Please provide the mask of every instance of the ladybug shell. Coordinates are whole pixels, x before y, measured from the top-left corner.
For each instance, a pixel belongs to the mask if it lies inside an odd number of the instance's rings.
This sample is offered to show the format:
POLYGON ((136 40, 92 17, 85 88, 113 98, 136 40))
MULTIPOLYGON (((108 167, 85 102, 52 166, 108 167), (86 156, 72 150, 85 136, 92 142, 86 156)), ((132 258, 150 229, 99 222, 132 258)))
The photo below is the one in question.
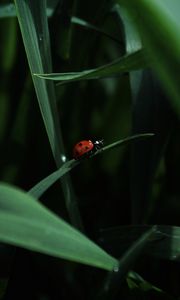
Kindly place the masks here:
POLYGON ((74 146, 73 151, 73 158, 75 159, 79 159, 81 158, 90 152, 94 147, 94 145, 92 141, 90 140, 84 140, 79 142, 74 146))

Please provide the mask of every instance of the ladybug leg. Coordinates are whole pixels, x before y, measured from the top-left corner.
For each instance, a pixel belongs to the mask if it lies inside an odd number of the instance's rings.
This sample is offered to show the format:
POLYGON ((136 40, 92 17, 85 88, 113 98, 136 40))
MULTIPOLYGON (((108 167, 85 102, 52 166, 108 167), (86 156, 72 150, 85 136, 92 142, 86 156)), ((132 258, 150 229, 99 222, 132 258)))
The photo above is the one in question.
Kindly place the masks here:
POLYGON ((92 150, 88 151, 88 152, 83 154, 82 156, 78 158, 79 160, 87 158, 91 158, 92 156, 96 151, 93 151, 96 149, 93 148, 92 150))
POLYGON ((94 148, 87 153, 89 157, 93 157, 92 156, 96 151, 95 152, 96 148, 95 150, 94 148))

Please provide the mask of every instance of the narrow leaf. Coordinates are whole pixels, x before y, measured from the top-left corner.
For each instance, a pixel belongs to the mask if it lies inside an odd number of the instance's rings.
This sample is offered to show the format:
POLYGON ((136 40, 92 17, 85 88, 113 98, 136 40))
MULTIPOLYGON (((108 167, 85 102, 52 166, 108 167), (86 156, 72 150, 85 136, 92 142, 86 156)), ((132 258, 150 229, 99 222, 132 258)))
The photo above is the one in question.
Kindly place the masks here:
MULTIPOLYGON (((148 255, 153 256, 160 258, 172 260, 176 261, 180 261, 180 227, 175 226, 157 225, 156 235, 153 239, 149 239, 149 243, 148 246, 145 250, 148 255)), ((129 225, 131 226, 124 226, 113 228, 108 229, 101 232, 101 237, 103 241, 103 246, 109 252, 113 255, 117 256, 123 253, 130 245, 134 241, 144 232, 148 230, 152 226, 146 225, 141 225, 135 226, 129 225)))
POLYGON ((105 36, 119 43, 121 43, 121 41, 115 37, 102 30, 96 26, 95 26, 84 20, 80 18, 74 16, 71 18, 71 22, 75 24, 83 27, 87 29, 89 29, 95 31, 100 34, 105 36))
MULTIPOLYGON (((9 3, 7 4, 1 4, 0 7, 0 18, 15 17, 17 16, 16 11, 15 5, 13 3, 9 3)), ((48 17, 51 17, 53 13, 54 8, 48 7, 46 11, 48 17)))
MULTIPOLYGON (((46 12, 46 0, 33 1, 23 0, 25 1, 15 0, 17 15, 26 52, 31 73, 38 73, 51 72, 52 68, 49 33, 46 12)), ((35 76, 33 76, 33 80, 42 116, 49 140, 52 151, 57 167, 60 167, 66 159, 66 158, 59 120, 59 114, 56 101, 55 88, 53 82, 49 82, 42 80, 35 76)), ((66 206, 72 223, 79 228, 83 228, 79 211, 76 202, 70 180, 68 177, 64 177, 62 181, 62 186, 65 198, 66 206)))
POLYGON ((180 93, 180 79, 178 75, 179 74, 180 58, 179 54, 180 52, 180 40, 176 37, 180 35, 180 20, 179 16, 180 4, 179 0, 170 1, 168 0, 155 0, 149 1, 145 0, 133 1, 118 0, 118 2, 126 7, 133 18, 136 16, 136 23, 143 40, 146 51, 153 62, 152 67, 157 73, 166 91, 170 97, 177 113, 180 114, 180 103, 179 99, 180 93))
POLYGON ((142 50, 139 50, 131 54, 127 55, 126 55, 110 63, 95 69, 82 71, 80 72, 61 73, 41 74, 36 72, 34 75, 41 78, 57 81, 66 81, 70 82, 75 81, 91 79, 99 79, 107 77, 118 76, 122 73, 127 72, 131 70, 134 70, 143 68, 147 66, 146 59, 142 50))
POLYGON ((156 233, 156 226, 153 226, 143 234, 135 241, 133 245, 132 244, 119 261, 119 267, 111 273, 108 276, 107 281, 104 287, 104 293, 108 293, 114 297, 117 293, 120 287, 120 284, 128 272, 128 271, 132 269, 133 265, 137 259, 144 251, 144 249, 148 243, 149 239, 153 237, 156 233))
MULTIPOLYGON (((36 2, 32 1, 30 2, 26 0, 25 1, 15 0, 17 15, 20 27, 25 48, 28 60, 31 73, 40 72, 50 71, 52 67, 51 60, 49 38, 47 19, 45 12, 45 2, 42 0, 36 2)), ((37 77, 33 77, 33 80, 39 104, 46 129, 52 150, 54 156, 57 164, 60 165, 61 164, 60 159, 61 155, 60 154, 63 150, 62 140, 60 136, 60 129, 57 110, 56 105, 55 93, 54 86, 50 83, 44 81, 40 81, 37 77)))

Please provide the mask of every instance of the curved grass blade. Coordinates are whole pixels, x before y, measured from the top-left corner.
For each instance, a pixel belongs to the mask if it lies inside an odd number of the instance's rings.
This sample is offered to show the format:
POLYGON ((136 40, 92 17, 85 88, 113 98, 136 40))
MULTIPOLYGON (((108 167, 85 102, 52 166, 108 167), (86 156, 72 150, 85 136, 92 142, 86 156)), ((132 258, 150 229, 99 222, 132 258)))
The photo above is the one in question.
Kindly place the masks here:
MULTIPOLYGON (((52 67, 50 49, 49 35, 47 22, 47 18, 45 12, 45 2, 41 0, 37 2, 30 2, 26 0, 24 1, 15 0, 17 15, 20 27, 25 48, 28 60, 30 69, 32 74, 36 72, 41 72, 50 71, 52 67)), ((60 130, 59 119, 56 104, 55 90, 53 85, 44 81, 37 80, 37 77, 32 77, 34 84, 39 104, 42 115, 46 129, 50 143, 55 160, 59 167, 62 163, 60 157, 61 157, 60 153, 64 154, 61 136, 60 135, 60 130)))
MULTIPOLYGON (((26 52, 30 69, 32 74, 34 73, 51 72, 52 68, 49 33, 46 12, 46 0, 33 1, 23 0, 25 1, 15 0, 17 15, 26 52)), ((32 77, 42 116, 45 126, 52 151, 58 169, 63 164, 66 158, 59 120, 59 113, 57 107, 55 89, 53 82, 42 80, 33 75, 32 77)), ((62 181, 62 187, 65 198, 65 203, 73 225, 83 230, 80 214, 76 202, 70 178, 64 177, 62 181)))
POLYGON ((114 269, 114 271, 108 275, 106 283, 103 288, 103 289, 100 294, 109 294, 115 296, 119 289, 122 281, 127 274, 132 268, 134 264, 142 253, 147 245, 149 241, 156 233, 156 226, 153 226, 139 237, 134 243, 125 253, 119 261, 119 265, 117 269, 114 269))
MULTIPOLYGON (((82 161, 75 161, 74 159, 67 162, 59 169, 48 176, 42 180, 29 190, 29 193, 35 197, 38 198, 53 184, 60 178, 66 174, 70 171, 82 161)), ((105 151, 121 146, 126 145, 132 141, 143 140, 147 138, 152 137, 155 135, 151 133, 146 133, 148 134, 141 134, 132 136, 116 142, 106 146, 99 150, 94 154, 93 153, 92 157, 97 155, 105 151)))
POLYGON ((30 195, 14 187, 4 184, 0 184, 0 204, 1 208, 0 215, 0 241, 6 243, 57 257, 93 266, 107 270, 112 270, 117 266, 118 261, 107 253, 84 235, 51 212, 30 195))
POLYGON ((137 273, 133 271, 130 271, 127 276, 127 281, 129 288, 134 290, 135 291, 142 291, 145 295, 145 297, 149 295, 152 295, 152 291, 153 293, 154 291, 153 296, 154 294, 153 298, 155 297, 155 293, 157 295, 157 299, 175 300, 175 297, 171 296, 166 292, 158 287, 147 281, 143 278, 137 273), (159 294, 159 298, 158 296, 159 294))
POLYGON ((110 150, 110 149, 125 145, 126 145, 130 142, 135 141, 139 140, 137 141, 143 140, 147 138, 155 136, 154 135, 154 133, 145 133, 143 134, 139 134, 131 136, 113 143, 107 146, 103 147, 103 149, 98 151, 98 153, 97 154, 103 150, 103 151, 110 150))
POLYGON ((149 240, 154 238, 156 237, 157 227, 158 226, 154 225, 148 230, 140 237, 134 242, 134 244, 130 247, 119 261, 119 268, 118 272, 117 270, 115 271, 119 273, 118 277, 122 279, 132 267, 132 266, 139 256, 144 250, 145 246, 149 243, 149 240))
POLYGON ((37 198, 41 197, 42 194, 55 183, 55 182, 66 174, 77 165, 79 164, 79 161, 75 161, 74 159, 69 161, 68 161, 60 168, 42 180, 28 191, 28 193, 37 198))
POLYGON ((95 69, 82 71, 83 72, 58 73, 41 74, 36 72, 34 75, 41 78, 50 80, 57 81, 69 82, 82 80, 99 79, 107 77, 117 76, 121 73, 127 72, 132 70, 141 69, 147 66, 147 62, 143 50, 139 50, 135 52, 128 55, 126 55, 110 63, 95 69))
POLYGON ((142 43, 139 34, 136 29, 135 24, 128 14, 124 7, 121 7, 119 4, 115 4, 112 10, 112 12, 116 14, 121 24, 122 22, 124 27, 125 43, 126 53, 132 53, 142 48, 142 43))
MULTIPOLYGON (((131 194, 132 220, 133 223, 147 223, 152 210, 152 187, 154 180, 155 173, 168 141, 174 125, 174 115, 171 110, 168 102, 157 79, 150 70, 141 70, 137 71, 133 71, 129 73, 133 106, 132 113, 132 133, 141 132, 155 132, 156 136, 152 144, 145 144, 141 145, 137 144, 132 147, 131 156, 131 174, 130 178, 131 194)), ((133 52, 142 47, 140 37, 136 27, 136 22, 137 16, 130 17, 126 8, 127 7, 117 5, 113 8, 124 27, 126 48, 127 53, 133 52)))
POLYGON ((77 25, 84 27, 84 28, 92 30, 109 38, 114 41, 119 43, 120 45, 122 42, 120 40, 104 31, 99 28, 80 18, 74 16, 71 18, 71 22, 77 25))
POLYGON ((118 0, 118 2, 126 7, 132 17, 136 16, 136 23, 142 38, 146 51, 153 62, 152 67, 156 72, 160 79, 177 113, 180 114, 180 104, 179 100, 180 94, 180 80, 179 76, 180 56, 179 57, 180 49, 180 40, 176 37, 180 35, 180 20, 179 16, 180 4, 179 0, 170 1, 168 0, 163 0, 155 1, 157 0, 147 1, 148 0, 132 1, 118 0))
MULTIPOLYGON (((153 239, 150 239, 148 246, 145 251, 147 255, 153 256, 162 259, 166 259, 180 262, 180 227, 174 226, 160 225, 156 225, 157 229, 156 234, 153 239)), ((152 227, 149 225, 130 225, 128 226, 124 226, 102 230, 101 234, 101 238, 103 242, 102 244, 105 249, 111 254, 116 256, 120 255, 142 234, 152 227)))
MULTIPOLYGON (((141 40, 138 32, 135 25, 135 18, 130 18, 130 17, 127 11, 124 7, 117 4, 113 6, 113 11, 116 15, 119 21, 120 25, 123 24, 124 35, 126 52, 128 54, 132 53, 140 49, 142 49, 142 42, 141 40)), ((131 91, 133 103, 135 102, 135 99, 139 90, 141 82, 142 76, 142 70, 134 70, 136 71, 131 71, 129 74, 130 79, 131 91)))

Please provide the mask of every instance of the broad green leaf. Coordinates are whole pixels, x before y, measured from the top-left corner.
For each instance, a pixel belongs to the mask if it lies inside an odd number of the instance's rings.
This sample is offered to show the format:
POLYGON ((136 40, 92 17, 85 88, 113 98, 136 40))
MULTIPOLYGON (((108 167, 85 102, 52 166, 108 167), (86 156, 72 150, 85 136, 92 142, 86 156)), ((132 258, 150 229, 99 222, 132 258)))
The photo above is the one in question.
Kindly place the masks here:
POLYGON ((98 79, 107 77, 118 76, 122 73, 127 72, 133 70, 144 68, 146 65, 147 67, 146 58, 142 50, 139 50, 135 52, 128 55, 126 55, 110 63, 95 69, 82 71, 80 72, 60 73, 38 74, 37 71, 34 75, 41 78, 46 79, 57 81, 66 81, 70 82, 75 81, 91 79, 98 79))
MULTIPOLYGON (((30 194, 37 198, 38 198, 53 184, 60 178, 66 174, 70 171, 81 162, 79 161, 75 161, 74 159, 65 163, 62 167, 45 178, 38 183, 32 188, 29 191, 30 194)), ((113 143, 104 147, 96 152, 92 157, 105 151, 108 150, 121 146, 125 145, 131 142, 139 140, 143 140, 147 138, 155 136, 153 135, 155 134, 148 133, 147 134, 143 134, 135 135, 113 143)))
POLYGON ((118 265, 118 261, 107 253, 93 242, 47 209, 28 194, 14 187, 4 184, 0 184, 0 205, 1 209, 0 214, 0 241, 6 243, 22 247, 31 250, 36 251, 61 258, 74 261, 108 270, 112 270, 118 265))
POLYGON ((143 40, 146 51, 153 61, 152 68, 156 71, 160 78, 165 89, 170 97, 175 108, 178 114, 180 114, 180 103, 179 99, 180 95, 180 80, 179 76, 180 58, 179 54, 180 52, 180 39, 176 37, 180 36, 180 20, 179 16, 180 6, 180 0, 175 0, 171 1, 167 0, 151 0, 153 1, 144 0, 134 1, 118 0, 117 2, 125 6, 133 18, 136 16, 136 23, 143 40))

